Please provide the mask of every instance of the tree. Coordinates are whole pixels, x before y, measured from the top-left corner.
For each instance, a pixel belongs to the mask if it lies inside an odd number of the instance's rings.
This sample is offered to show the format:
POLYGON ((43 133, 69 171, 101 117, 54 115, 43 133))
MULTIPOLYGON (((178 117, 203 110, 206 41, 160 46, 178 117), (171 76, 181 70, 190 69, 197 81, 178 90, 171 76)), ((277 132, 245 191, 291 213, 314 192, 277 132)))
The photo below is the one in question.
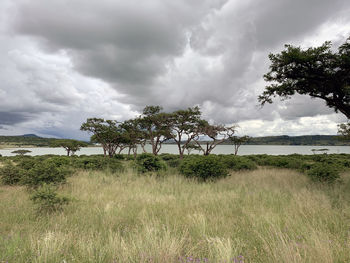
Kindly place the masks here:
POLYGON ((329 41, 318 47, 305 49, 288 45, 285 46, 285 50, 278 54, 270 54, 269 59, 271 60, 270 71, 264 75, 264 79, 268 82, 272 82, 258 98, 261 105, 268 103, 272 103, 272 97, 279 96, 285 99, 288 98, 296 93, 310 96, 314 98, 319 98, 325 101, 328 107, 333 108, 336 112, 341 111, 349 120, 350 116, 350 36, 344 44, 339 47, 337 52, 333 52, 329 41))
POLYGON ((89 145, 85 142, 75 140, 67 139, 58 139, 60 140, 56 140, 51 143, 51 147, 63 147, 67 152, 67 156, 73 155, 75 152, 80 150, 82 146, 83 147, 87 147, 89 145))
POLYGON ((195 143, 194 142, 190 142, 190 143, 186 145, 187 154, 190 155, 192 151, 193 150, 197 150, 195 151, 201 152, 202 150, 202 148, 195 143))
POLYGON ((248 136, 243 136, 239 137, 237 136, 233 136, 229 138, 229 142, 230 141, 233 143, 234 147, 234 154, 237 155, 238 153, 238 151, 241 145, 249 141, 250 139, 250 137, 248 136))
POLYGON ((171 114, 171 124, 172 138, 176 143, 178 147, 180 158, 181 159, 183 158, 184 152, 188 147, 189 144, 197 137, 198 137, 198 133, 202 126, 207 125, 207 122, 201 119, 201 113, 199 107, 195 106, 197 107, 189 108, 186 110, 180 110, 176 111, 171 114))
POLYGON ((17 154, 22 156, 26 154, 26 153, 30 153, 31 151, 30 150, 20 149, 18 150, 12 151, 11 153, 17 154))
POLYGON ((82 124, 80 129, 83 131, 87 131, 92 134, 91 138, 91 142, 101 144, 104 152, 104 156, 112 157, 116 152, 119 147, 119 153, 126 147, 125 145, 126 139, 123 133, 121 128, 116 121, 112 120, 106 120, 98 118, 89 118, 86 122, 82 124))
POLYGON ((350 140, 350 122, 346 123, 345 123, 338 125, 338 134, 340 135, 340 139, 346 140, 350 140))
POLYGON ((145 132, 140 128, 140 124, 139 119, 130 119, 120 124, 120 126, 123 130, 123 131, 125 138, 125 142, 127 146, 129 149, 128 153, 130 156, 130 152, 133 151, 134 156, 136 159, 137 151, 137 145, 141 145, 145 153, 145 149, 146 139, 145 141, 146 136, 145 132))
POLYGON ((212 140, 201 143, 198 139, 196 140, 195 141, 200 148, 201 146, 202 152, 203 150, 204 155, 209 155, 211 152, 217 145, 222 143, 231 137, 232 137, 235 132, 236 127, 234 126, 226 127, 222 125, 214 125, 206 124, 208 125, 203 125, 200 130, 200 134, 208 137, 212 140))
POLYGON ((170 114, 162 112, 161 113, 162 107, 158 106, 146 106, 143 111, 143 114, 138 119, 139 126, 144 136, 144 140, 149 141, 152 147, 152 153, 157 156, 159 152, 163 143, 171 138, 170 114))

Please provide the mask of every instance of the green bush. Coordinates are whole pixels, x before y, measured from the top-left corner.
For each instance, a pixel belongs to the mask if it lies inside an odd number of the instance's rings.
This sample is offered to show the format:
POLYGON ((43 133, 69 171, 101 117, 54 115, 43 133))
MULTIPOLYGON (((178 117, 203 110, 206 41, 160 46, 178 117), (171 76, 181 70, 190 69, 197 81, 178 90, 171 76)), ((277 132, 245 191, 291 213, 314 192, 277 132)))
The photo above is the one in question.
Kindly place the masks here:
POLYGON ((319 163, 315 163, 317 164, 312 165, 310 169, 307 171, 307 175, 311 178, 312 181, 326 183, 331 184, 335 182, 340 179, 340 177, 338 169, 332 165, 323 164, 319 163))
POLYGON ((36 188, 37 187, 44 184, 60 184, 65 182, 66 181, 66 177, 69 172, 66 168, 57 166, 55 162, 53 162, 49 159, 46 160, 41 162, 37 162, 32 169, 28 170, 24 178, 24 182, 27 186, 36 188))
POLYGON ((166 164, 170 167, 174 167, 175 168, 179 166, 181 162, 180 157, 179 159, 179 155, 164 153, 162 153, 162 154, 158 156, 167 163, 166 164))
POLYGON ((160 158, 165 161, 175 160, 179 159, 179 155, 171 154, 167 153, 163 153, 159 155, 160 158))
POLYGON ((87 157, 83 157, 75 158, 73 161, 73 166, 76 168, 87 170, 108 170, 112 172, 119 172, 124 170, 124 168, 122 164, 118 159, 105 157, 101 156, 91 156, 87 157))
POLYGON ((208 156, 192 156, 184 159, 180 166, 180 172, 187 177, 192 177, 197 178, 204 181, 209 180, 215 179, 227 176, 228 172, 226 167, 219 156, 210 155, 208 156))
POLYGON ((38 164, 38 161, 36 159, 32 158, 25 158, 27 159, 23 159, 18 162, 17 166, 26 171, 32 169, 37 162, 38 164))
POLYGON ((173 159, 166 162, 169 167, 171 167, 175 168, 180 166, 181 162, 180 158, 178 157, 177 159, 173 159))
POLYGON ((242 156, 226 155, 221 155, 220 157, 224 165, 229 169, 236 170, 234 171, 245 170, 253 170, 257 168, 256 164, 251 160, 247 158, 242 156))
POLYGON ((135 159, 133 154, 131 155, 123 155, 125 160, 129 160, 127 161, 134 160, 135 159))
POLYGON ((21 168, 15 165, 10 162, 9 162, 4 165, 4 166, 0 168, 0 179, 3 184, 8 185, 13 185, 20 184, 22 180, 24 174, 21 168))
POLYGON ((63 196, 59 196, 56 191, 57 190, 54 186, 45 184, 42 185, 42 186, 34 191, 30 198, 34 203, 36 207, 37 212, 42 213, 50 213, 62 210, 64 205, 66 205, 70 202, 68 198, 63 196))
POLYGON ((125 158, 123 154, 115 154, 114 157, 115 159, 120 160, 124 160, 125 158))
POLYGON ((67 168, 71 167, 72 159, 76 157, 61 156, 54 156, 56 157, 51 157, 47 159, 46 158, 47 162, 52 162, 55 166, 60 167, 67 167, 67 168))
POLYGON ((165 164, 159 157, 152 154, 147 153, 143 153, 139 155, 138 155, 136 159, 136 165, 138 172, 143 173, 150 172, 154 172, 162 170, 166 170, 166 166, 165 164))

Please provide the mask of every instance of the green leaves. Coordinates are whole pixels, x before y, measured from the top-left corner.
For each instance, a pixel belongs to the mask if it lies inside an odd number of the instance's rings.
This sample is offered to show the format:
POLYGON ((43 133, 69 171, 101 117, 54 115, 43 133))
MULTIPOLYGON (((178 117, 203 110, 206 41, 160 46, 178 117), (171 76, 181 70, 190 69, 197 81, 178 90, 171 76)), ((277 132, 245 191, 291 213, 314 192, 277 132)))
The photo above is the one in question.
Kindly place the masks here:
POLYGON ((70 154, 70 153, 73 154, 81 149, 81 147, 85 147, 89 145, 88 144, 84 142, 75 140, 67 139, 59 139, 61 140, 57 140, 51 143, 51 147, 63 147, 67 152, 67 156, 71 155, 70 154))
POLYGON ((326 101, 328 107, 341 112, 350 119, 350 37, 343 45, 339 47, 338 52, 331 51, 331 42, 326 42, 319 47, 305 49, 288 45, 285 46, 285 50, 278 54, 270 54, 269 58, 271 62, 270 71, 264 75, 265 81, 272 83, 268 86, 266 86, 265 91, 257 98, 262 106, 266 103, 272 103, 272 98, 279 95, 283 100, 288 98, 296 93, 303 94, 322 99, 326 101))

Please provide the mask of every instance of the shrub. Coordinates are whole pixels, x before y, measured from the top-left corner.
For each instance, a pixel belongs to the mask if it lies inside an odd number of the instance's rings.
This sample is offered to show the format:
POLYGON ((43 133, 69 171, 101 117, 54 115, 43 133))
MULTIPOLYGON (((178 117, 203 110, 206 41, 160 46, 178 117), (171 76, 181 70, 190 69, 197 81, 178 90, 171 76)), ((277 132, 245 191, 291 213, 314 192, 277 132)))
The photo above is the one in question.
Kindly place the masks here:
POLYGON ((212 155, 207 156, 192 156, 184 159, 180 166, 180 172, 187 177, 194 177, 199 179, 205 181, 209 179, 215 179, 227 176, 228 174, 226 166, 223 163, 220 157, 212 155))
POLYGON ((113 158, 109 158, 101 156, 91 156, 89 157, 82 157, 74 159, 73 164, 74 167, 86 170, 109 170, 112 172, 116 172, 125 170, 123 166, 119 160, 113 158))
POLYGON ((166 162, 169 167, 173 167, 174 168, 179 167, 179 166, 181 163, 181 161, 179 157, 176 159, 172 159, 166 162))
POLYGON ((26 171, 29 170, 34 167, 35 164, 39 162, 33 158, 25 158, 27 159, 23 159, 18 162, 17 166, 26 171))
POLYGON ((167 163, 166 164, 170 167, 178 167, 180 165, 181 161, 179 155, 164 153, 162 153, 162 154, 158 156, 167 163))
POLYGON ((312 181, 326 183, 331 184, 337 181, 340 177, 339 172, 336 167, 335 167, 331 165, 327 165, 319 163, 315 163, 317 164, 312 165, 310 169, 307 171, 307 175, 311 178, 312 181))
POLYGON ((21 183, 24 174, 23 172, 20 168, 10 162, 8 162, 1 168, 0 169, 0 178, 2 183, 6 185, 15 185, 21 183))
POLYGON ((134 158, 135 160, 134 155, 124 155, 124 159, 130 161, 130 160, 134 160, 134 158))
POLYGON ((176 160, 180 159, 179 158, 179 155, 165 153, 161 153, 163 154, 159 155, 160 158, 165 161, 176 160))
POLYGON ((114 157, 115 159, 120 160, 124 160, 125 159, 124 155, 120 154, 115 154, 114 157))
POLYGON ((56 157, 51 157, 47 159, 47 162, 53 163, 55 166, 60 167, 70 167, 71 165, 71 159, 74 157, 62 156, 54 156, 56 157))
POLYGON ((256 164, 254 162, 249 159, 245 157, 230 155, 224 155, 220 156, 223 163, 228 169, 231 169, 236 171, 243 170, 253 170, 257 168, 256 164))
POLYGON ((59 196, 56 191, 57 190, 54 186, 45 184, 42 185, 42 186, 34 191, 30 198, 34 203, 36 207, 37 212, 42 213, 50 213, 62 210, 64 205, 66 205, 70 202, 68 198, 63 196, 59 196))
POLYGON ((159 157, 152 154, 147 153, 143 153, 139 155, 138 155, 136 159, 136 165, 138 172, 143 173, 150 172, 154 172, 162 170, 166 170, 166 166, 165 164, 159 157))
POLYGON ((56 164, 49 159, 41 162, 37 162, 32 169, 28 170, 25 177, 24 178, 24 183, 30 187, 34 187, 35 188, 41 185, 46 184, 60 184, 65 182, 66 181, 66 177, 69 172, 68 170, 62 167, 57 166, 56 164))

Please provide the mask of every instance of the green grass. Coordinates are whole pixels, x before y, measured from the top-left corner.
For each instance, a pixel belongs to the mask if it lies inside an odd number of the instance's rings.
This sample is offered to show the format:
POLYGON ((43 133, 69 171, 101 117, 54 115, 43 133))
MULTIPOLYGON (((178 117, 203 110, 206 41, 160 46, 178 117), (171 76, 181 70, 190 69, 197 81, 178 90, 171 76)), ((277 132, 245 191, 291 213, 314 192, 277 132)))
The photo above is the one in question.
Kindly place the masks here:
POLYGON ((254 171, 233 173, 227 178, 214 182, 200 183, 183 177, 174 170, 169 170, 162 177, 136 175, 131 169, 119 175, 99 172, 80 172, 69 178, 68 183, 59 190, 60 194, 68 196, 74 200, 63 211, 55 214, 38 216, 25 188, 17 187, 0 186, 0 262, 116 262, 289 262, 350 262, 350 174, 343 174, 343 182, 332 187, 312 184, 306 176, 292 170, 274 169, 259 169, 254 171))

